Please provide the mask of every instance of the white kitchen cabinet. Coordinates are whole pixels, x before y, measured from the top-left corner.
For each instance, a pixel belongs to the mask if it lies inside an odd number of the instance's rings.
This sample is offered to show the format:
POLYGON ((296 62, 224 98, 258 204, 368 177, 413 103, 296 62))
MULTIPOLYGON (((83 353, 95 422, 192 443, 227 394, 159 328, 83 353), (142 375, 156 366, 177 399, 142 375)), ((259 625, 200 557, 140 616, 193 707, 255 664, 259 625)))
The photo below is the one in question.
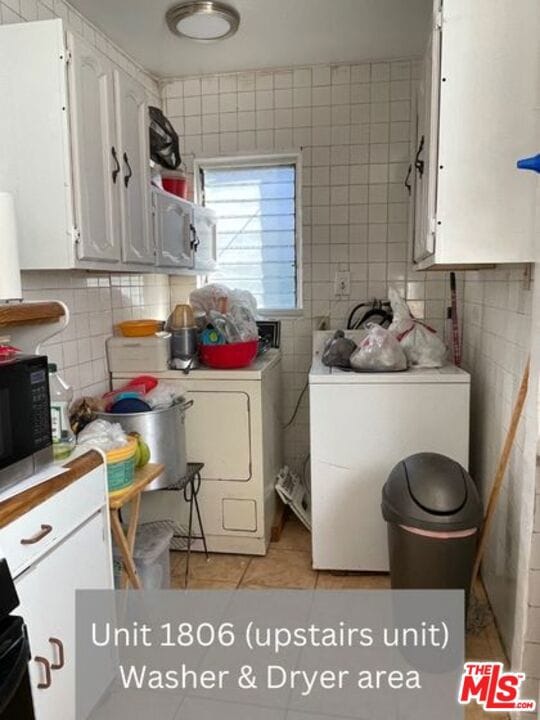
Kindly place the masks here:
POLYGON ((540 75, 538 35, 540 28, 540 4, 535 0, 522 0, 518 3, 487 0, 435 0, 432 32, 423 65, 418 94, 417 141, 412 160, 416 161, 414 237, 414 257, 420 268, 524 262, 534 261, 534 226, 536 175, 516 169, 517 159, 538 153, 540 75))
POLYGON ((37 720, 57 720, 60 708, 65 713, 65 717, 75 717, 75 658, 76 654, 75 631, 75 591, 81 589, 99 589, 110 588, 110 547, 106 535, 107 524, 103 517, 104 510, 95 515, 65 539, 47 556, 33 565, 15 581, 21 605, 19 610, 28 628, 32 657, 30 664, 30 676, 37 720), (50 664, 50 686, 39 688, 38 685, 48 685, 48 674, 45 668, 45 662, 35 658, 42 658, 50 664), (63 666, 54 669, 54 664, 63 666))
POLYGON ((154 235, 156 247, 156 262, 159 267, 194 269, 194 243, 192 229, 192 204, 171 194, 156 188, 152 188, 152 201, 154 217, 154 235))
MULTIPOLYGON (((97 464, 94 457, 92 463, 93 469, 0 529, 0 554, 6 558, 14 579, 21 606, 17 609, 27 625, 31 652, 30 679, 37 720, 56 720, 60 717, 75 718, 75 591, 81 589, 113 589, 111 545, 108 515, 106 468, 104 464, 97 464)), ((105 690, 111 675, 105 672, 100 690, 105 690)))
POLYGON ((121 168, 121 180, 119 184, 122 214, 122 259, 127 263, 155 264, 155 257, 151 218, 151 194, 149 166, 148 105, 144 89, 123 72, 115 68, 114 75, 118 145, 121 152, 120 164, 121 168))
POLYGON ((10 110, 0 114, 0 187, 14 194, 17 213, 21 269, 45 269, 156 270, 151 222, 146 90, 142 86, 119 69, 103 54, 78 35, 65 32, 62 19, 0 26, 0 98, 10 110))
POLYGON ((208 208, 197 205, 193 205, 193 224, 195 232, 195 269, 201 271, 210 272, 216 270, 217 266, 217 217, 215 212, 208 208))
POLYGON ((68 32, 67 39, 71 58, 69 80, 71 143, 73 167, 73 189, 75 205, 74 225, 77 229, 77 252, 75 260, 120 262, 121 258, 120 211, 118 191, 121 181, 119 172, 120 152, 116 137, 113 76, 113 68, 108 59, 81 38, 68 32))

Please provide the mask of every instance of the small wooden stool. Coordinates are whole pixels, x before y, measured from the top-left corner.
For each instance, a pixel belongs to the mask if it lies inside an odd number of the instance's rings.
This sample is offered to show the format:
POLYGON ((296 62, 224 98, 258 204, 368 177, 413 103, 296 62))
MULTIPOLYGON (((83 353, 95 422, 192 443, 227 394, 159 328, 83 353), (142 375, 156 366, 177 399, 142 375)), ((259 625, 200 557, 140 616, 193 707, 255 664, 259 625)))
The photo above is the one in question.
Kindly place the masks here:
POLYGON ((136 470, 134 482, 131 486, 109 498, 109 508, 112 533, 120 551, 124 570, 121 583, 122 588, 126 588, 129 582, 134 590, 142 588, 133 557, 133 553, 140 511, 141 494, 144 489, 164 471, 165 467, 161 464, 150 463, 140 469, 136 470), (120 515, 122 508, 131 502, 132 504, 128 527, 126 534, 123 528, 120 515))

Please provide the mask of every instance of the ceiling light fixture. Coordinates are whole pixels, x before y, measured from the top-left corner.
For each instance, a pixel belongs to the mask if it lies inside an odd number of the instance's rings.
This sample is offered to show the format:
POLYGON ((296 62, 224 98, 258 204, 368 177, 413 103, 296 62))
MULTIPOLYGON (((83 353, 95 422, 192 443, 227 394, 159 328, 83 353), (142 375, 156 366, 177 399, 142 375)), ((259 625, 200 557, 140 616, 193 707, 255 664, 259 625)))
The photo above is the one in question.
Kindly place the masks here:
POLYGON ((240 23, 240 15, 236 9, 224 3, 211 0, 191 0, 169 8, 166 14, 166 23, 173 34, 199 41, 206 42, 228 38, 236 32, 240 23))

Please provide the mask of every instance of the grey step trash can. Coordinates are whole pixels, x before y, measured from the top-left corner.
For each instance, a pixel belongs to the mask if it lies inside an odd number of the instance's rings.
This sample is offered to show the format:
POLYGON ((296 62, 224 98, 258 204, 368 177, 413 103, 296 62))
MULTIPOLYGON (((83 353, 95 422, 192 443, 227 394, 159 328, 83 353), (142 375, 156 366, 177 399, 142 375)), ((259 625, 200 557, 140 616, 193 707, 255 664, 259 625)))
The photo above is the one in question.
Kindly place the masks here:
POLYGON ((465 589, 467 603, 479 529, 483 518, 482 504, 473 480, 461 465, 448 457, 434 453, 420 453, 407 458, 395 466, 383 488, 382 499, 382 514, 388 525, 388 536, 391 582, 392 589, 465 589))

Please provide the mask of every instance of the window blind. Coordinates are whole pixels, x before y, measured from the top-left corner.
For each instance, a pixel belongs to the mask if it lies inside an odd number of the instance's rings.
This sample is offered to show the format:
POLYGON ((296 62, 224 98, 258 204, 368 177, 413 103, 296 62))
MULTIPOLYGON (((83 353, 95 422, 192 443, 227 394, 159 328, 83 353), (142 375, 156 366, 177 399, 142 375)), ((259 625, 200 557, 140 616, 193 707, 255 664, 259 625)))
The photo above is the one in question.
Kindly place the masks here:
POLYGON ((296 169, 294 163, 285 165, 245 166, 203 169, 204 204, 217 213, 217 257, 219 270, 212 274, 211 281, 222 282, 229 286, 249 290, 256 298, 260 309, 295 309, 297 305, 296 208, 296 169))

